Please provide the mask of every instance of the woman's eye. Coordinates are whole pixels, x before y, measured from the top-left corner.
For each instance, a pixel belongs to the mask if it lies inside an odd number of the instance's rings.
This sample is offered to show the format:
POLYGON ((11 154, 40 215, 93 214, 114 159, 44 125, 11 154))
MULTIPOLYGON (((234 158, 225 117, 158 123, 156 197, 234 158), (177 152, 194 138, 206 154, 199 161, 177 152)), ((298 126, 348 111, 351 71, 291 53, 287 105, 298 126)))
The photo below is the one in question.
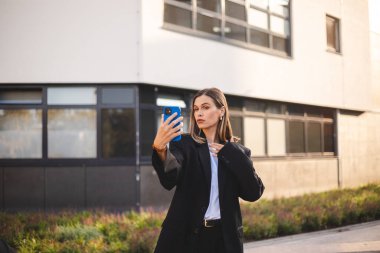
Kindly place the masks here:
POLYGON ((194 111, 197 111, 198 109, 199 108, 194 108, 194 111))

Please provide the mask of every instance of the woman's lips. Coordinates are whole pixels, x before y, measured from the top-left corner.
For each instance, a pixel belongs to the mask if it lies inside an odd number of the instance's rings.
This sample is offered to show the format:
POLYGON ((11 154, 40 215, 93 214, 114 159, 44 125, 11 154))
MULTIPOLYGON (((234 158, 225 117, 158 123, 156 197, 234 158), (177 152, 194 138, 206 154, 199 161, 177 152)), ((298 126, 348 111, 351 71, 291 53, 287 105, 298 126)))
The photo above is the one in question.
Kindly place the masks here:
POLYGON ((198 118, 197 123, 203 123, 204 121, 205 120, 199 119, 198 118))

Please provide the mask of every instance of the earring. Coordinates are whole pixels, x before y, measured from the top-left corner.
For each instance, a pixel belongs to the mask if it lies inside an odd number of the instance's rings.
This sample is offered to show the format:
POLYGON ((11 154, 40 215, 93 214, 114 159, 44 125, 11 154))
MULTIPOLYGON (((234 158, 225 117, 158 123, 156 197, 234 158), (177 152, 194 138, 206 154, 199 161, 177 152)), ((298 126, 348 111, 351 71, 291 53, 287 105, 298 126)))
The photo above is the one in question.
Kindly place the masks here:
POLYGON ((223 118, 223 116, 221 116, 220 119, 221 121, 223 118))

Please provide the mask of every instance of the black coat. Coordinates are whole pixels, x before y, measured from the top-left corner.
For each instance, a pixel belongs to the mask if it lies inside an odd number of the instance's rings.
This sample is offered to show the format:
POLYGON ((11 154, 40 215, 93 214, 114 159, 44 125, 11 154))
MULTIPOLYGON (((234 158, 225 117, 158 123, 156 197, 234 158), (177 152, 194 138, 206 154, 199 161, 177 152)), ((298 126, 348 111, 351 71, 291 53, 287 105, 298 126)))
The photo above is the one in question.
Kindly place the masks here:
MULTIPOLYGON (((164 164, 154 150, 152 156, 152 163, 163 187, 169 190, 176 186, 174 195, 166 217, 162 225, 162 230, 154 253, 173 253, 192 252, 197 243, 197 236, 209 203, 211 180, 211 172, 210 155, 207 143, 201 144, 194 141, 190 135, 184 134, 179 142, 170 142, 170 151, 175 157, 174 169, 166 172, 164 164)), ((220 211, 221 215, 223 236, 227 253, 243 253, 243 243, 242 239, 243 233, 241 212, 239 202, 239 197, 247 201, 255 201, 260 198, 264 190, 264 186, 261 180, 255 172, 250 156, 250 150, 238 143, 228 141, 218 153, 218 176, 220 211)))

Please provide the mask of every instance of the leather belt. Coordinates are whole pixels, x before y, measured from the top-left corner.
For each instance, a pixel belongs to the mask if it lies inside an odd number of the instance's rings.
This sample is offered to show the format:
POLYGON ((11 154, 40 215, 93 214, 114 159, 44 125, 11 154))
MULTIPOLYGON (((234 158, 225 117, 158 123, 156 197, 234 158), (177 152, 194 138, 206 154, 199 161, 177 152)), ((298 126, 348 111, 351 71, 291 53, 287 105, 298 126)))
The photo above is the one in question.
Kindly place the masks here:
POLYGON ((203 226, 209 228, 214 227, 220 224, 221 223, 221 219, 213 219, 211 220, 204 220, 203 222, 203 226))

